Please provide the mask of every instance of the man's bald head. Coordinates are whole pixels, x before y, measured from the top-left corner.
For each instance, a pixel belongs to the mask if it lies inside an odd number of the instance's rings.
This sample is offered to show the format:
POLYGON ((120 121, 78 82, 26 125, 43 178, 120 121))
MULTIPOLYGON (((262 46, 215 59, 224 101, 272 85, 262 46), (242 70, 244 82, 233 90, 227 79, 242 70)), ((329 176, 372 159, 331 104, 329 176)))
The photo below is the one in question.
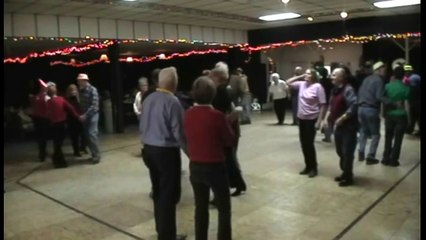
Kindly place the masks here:
POLYGON ((339 67, 339 68, 334 69, 331 76, 332 81, 334 85, 339 85, 345 83, 346 80, 345 75, 345 71, 344 69, 339 67))
POLYGON ((295 67, 294 71, 294 75, 297 76, 302 75, 303 74, 303 70, 302 67, 298 66, 296 67, 295 67))

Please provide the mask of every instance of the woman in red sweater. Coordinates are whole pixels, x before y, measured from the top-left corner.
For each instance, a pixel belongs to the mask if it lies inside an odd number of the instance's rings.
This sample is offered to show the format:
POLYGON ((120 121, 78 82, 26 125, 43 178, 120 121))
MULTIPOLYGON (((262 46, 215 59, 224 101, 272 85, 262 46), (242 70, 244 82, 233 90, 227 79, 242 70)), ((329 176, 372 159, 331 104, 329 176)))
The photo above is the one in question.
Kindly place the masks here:
POLYGON ((54 153, 52 157, 53 164, 55 168, 64 168, 68 166, 63 155, 62 149, 62 145, 66 134, 66 128, 67 113, 71 114, 75 118, 79 119, 79 115, 72 105, 71 105, 62 97, 57 95, 56 83, 50 82, 48 84, 48 94, 50 98, 47 103, 47 115, 51 125, 51 130, 54 146, 54 153))
POLYGON ((196 240, 207 240, 208 233, 209 211, 209 198, 210 188, 214 192, 217 208, 219 212, 218 239, 225 240, 230 240, 232 235, 231 230, 231 208, 229 188, 229 184, 225 162, 225 147, 231 146, 235 143, 236 139, 229 122, 236 116, 232 115, 228 118, 221 112, 213 108, 211 103, 215 95, 216 89, 212 80, 207 77, 200 77, 193 84, 192 94, 196 105, 186 111, 184 118, 184 129, 187 140, 188 151, 188 155, 190 159, 190 180, 193 188, 196 206, 195 213, 195 232, 196 240))

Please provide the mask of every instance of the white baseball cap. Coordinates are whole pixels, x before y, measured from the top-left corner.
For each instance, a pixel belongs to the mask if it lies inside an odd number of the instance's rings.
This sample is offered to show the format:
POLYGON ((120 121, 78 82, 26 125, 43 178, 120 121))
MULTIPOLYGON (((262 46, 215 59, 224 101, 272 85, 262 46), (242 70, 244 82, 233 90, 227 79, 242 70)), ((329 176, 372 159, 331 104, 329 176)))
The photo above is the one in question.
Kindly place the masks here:
POLYGON ((77 76, 77 80, 89 80, 88 75, 83 73, 81 73, 77 76))
POLYGON ((385 64, 381 61, 376 62, 373 66, 373 71, 375 71, 382 67, 385 67, 385 64))

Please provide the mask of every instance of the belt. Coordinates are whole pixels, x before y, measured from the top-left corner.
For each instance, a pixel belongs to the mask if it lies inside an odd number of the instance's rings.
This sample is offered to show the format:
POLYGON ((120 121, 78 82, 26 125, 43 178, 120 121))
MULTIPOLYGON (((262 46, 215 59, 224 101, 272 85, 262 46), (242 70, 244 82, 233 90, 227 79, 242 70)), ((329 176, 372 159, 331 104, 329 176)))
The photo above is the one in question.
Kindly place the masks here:
POLYGON ((370 108, 379 109, 379 106, 372 105, 364 103, 363 103, 358 106, 360 107, 370 108))

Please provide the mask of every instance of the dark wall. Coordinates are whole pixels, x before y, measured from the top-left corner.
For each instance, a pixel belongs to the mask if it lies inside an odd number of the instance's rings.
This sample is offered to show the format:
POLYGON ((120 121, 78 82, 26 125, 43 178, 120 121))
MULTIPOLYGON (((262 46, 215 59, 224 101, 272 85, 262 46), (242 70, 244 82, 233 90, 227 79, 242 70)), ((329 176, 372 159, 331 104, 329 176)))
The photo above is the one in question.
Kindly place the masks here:
POLYGON ((351 19, 340 21, 301 25, 263 29, 248 31, 248 41, 250 45, 259 45, 264 44, 298 40, 312 40, 322 38, 327 38, 340 37, 347 34, 356 36, 376 34, 379 33, 393 33, 416 32, 420 32, 420 14, 412 14, 408 15, 403 15, 379 17, 371 17, 351 19))
MULTIPOLYGON (((49 62, 57 59, 47 58, 35 59, 25 64, 4 64, 4 102, 5 106, 25 106, 29 104, 28 97, 30 93, 36 93, 39 87, 36 79, 41 78, 46 81, 52 81, 56 83, 60 94, 64 94, 68 85, 72 83, 76 83, 75 79, 78 73, 87 73, 92 84, 97 87, 100 93, 111 88, 111 70, 109 64, 98 64, 90 66, 78 68, 62 65, 50 66, 49 62)), ((177 68, 179 79, 178 91, 189 92, 193 82, 201 73, 205 69, 212 69, 217 61, 224 61, 229 63, 231 70, 241 66, 248 74, 251 88, 255 95, 262 96, 264 89, 256 87, 257 81, 262 80, 260 75, 265 74, 259 61, 253 61, 249 64, 243 63, 246 58, 243 52, 238 51, 231 54, 217 54, 195 55, 183 58, 177 58, 165 61, 159 60, 147 63, 120 63, 121 76, 123 81, 123 93, 127 94, 137 87, 139 77, 143 76, 150 77, 151 71, 155 68, 162 68, 172 66, 177 68)))

